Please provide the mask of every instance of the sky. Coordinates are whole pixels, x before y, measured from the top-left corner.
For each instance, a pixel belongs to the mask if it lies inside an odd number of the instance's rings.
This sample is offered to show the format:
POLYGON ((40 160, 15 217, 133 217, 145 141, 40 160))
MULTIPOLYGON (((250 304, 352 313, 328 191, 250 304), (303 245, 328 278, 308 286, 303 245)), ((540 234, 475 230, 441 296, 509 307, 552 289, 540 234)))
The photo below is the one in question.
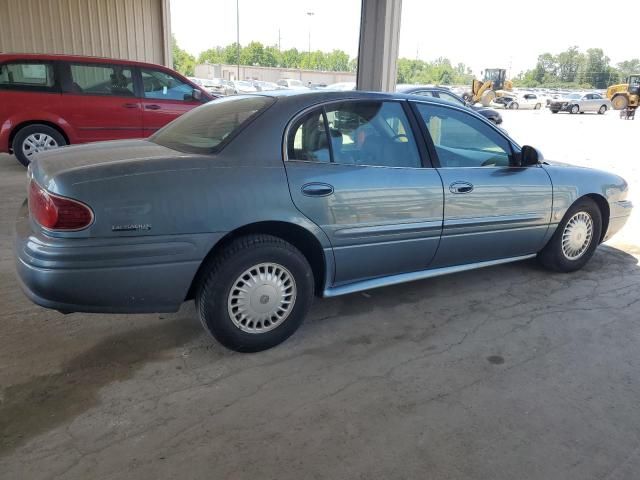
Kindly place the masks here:
MULTIPOLYGON (((402 0, 402 11, 399 56, 430 61, 442 56, 449 58, 454 65, 461 62, 471 67, 476 75, 486 68, 507 68, 511 76, 534 67, 538 55, 545 52, 558 53, 575 44, 583 51, 595 47, 602 48, 614 63, 640 57, 633 31, 622 28, 606 16, 606 11, 589 7, 586 2, 574 0, 538 0, 534 2, 518 0, 506 3, 504 9, 495 3, 485 5, 476 1, 460 0, 451 3, 422 0, 402 0)), ((281 49, 295 48, 307 51, 310 37, 311 49, 327 51, 342 49, 352 57, 357 56, 361 0, 238 0, 240 15, 240 42, 243 46, 253 40, 276 46, 280 38, 281 49)), ((171 16, 172 30, 180 46, 195 55, 208 48, 230 44, 236 41, 236 0, 171 0, 171 16)))

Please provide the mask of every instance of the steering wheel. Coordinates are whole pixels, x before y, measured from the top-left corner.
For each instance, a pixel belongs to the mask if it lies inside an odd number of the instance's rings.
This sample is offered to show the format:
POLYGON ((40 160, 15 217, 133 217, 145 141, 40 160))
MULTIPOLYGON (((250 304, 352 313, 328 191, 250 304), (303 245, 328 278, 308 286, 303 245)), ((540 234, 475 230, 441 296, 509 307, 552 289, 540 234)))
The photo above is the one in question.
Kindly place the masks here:
POLYGON ((391 141, 396 141, 400 139, 400 138, 404 138, 408 140, 408 136, 405 134, 402 133, 395 135, 391 138, 393 140, 391 141))

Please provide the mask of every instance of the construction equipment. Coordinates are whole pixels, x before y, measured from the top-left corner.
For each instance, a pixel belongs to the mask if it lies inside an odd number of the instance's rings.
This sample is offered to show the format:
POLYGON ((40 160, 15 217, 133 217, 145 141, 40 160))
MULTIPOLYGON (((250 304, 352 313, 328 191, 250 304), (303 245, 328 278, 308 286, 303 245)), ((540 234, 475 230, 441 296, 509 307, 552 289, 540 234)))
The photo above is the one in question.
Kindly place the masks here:
POLYGON ((512 91, 513 85, 511 81, 506 79, 506 69, 493 68, 484 70, 484 77, 483 81, 473 79, 472 84, 472 92, 465 94, 465 99, 472 104, 479 102, 486 107, 490 105, 491 101, 512 91))
POLYGON ((620 117, 627 119, 635 119, 635 112, 640 103, 640 74, 634 74, 629 76, 627 83, 610 86, 607 90, 606 96, 611 100, 612 105, 615 110, 620 110, 620 117))

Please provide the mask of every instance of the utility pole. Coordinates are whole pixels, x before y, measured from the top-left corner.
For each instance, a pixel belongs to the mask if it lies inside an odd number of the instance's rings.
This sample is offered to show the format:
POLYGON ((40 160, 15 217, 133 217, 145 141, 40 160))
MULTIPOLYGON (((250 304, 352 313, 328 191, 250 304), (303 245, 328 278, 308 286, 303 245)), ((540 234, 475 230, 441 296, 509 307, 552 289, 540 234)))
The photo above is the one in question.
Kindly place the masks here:
POLYGON ((240 46, 239 25, 240 25, 239 18, 239 0, 236 0, 237 20, 237 76, 236 80, 240 80, 240 46))
POLYGON ((314 16, 314 12, 310 11, 307 11, 306 14, 309 18, 309 22, 308 43, 308 55, 309 67, 311 64, 311 17, 314 16))

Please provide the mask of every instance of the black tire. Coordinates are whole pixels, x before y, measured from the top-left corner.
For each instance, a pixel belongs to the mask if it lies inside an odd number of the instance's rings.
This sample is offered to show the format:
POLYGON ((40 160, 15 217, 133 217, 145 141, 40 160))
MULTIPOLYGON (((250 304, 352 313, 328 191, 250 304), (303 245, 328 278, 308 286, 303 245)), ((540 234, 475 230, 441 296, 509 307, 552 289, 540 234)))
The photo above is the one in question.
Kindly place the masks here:
POLYGON ((539 103, 535 105, 534 110, 538 110, 542 108, 542 105, 539 103))
POLYGON ((49 126, 42 124, 31 124, 20 129, 15 135, 12 142, 12 150, 19 162, 26 167, 32 161, 28 153, 23 150, 23 144, 28 137, 32 135, 46 135, 54 140, 58 147, 67 145, 67 143, 65 139, 59 131, 49 126))
POLYGON ((580 113, 579 106, 577 105, 573 105, 572 107, 571 105, 570 112, 571 114, 575 114, 580 113))
POLYGON ((511 102, 508 108, 514 110, 518 110, 519 108, 519 104, 516 102, 511 102))
POLYGON ((568 273, 581 269, 589 260, 592 256, 600 241, 602 228, 602 214, 599 208, 595 202, 589 198, 585 197, 577 201, 571 206, 558 226, 552 237, 544 248, 538 254, 538 259, 543 266, 551 270, 559 272, 568 273), (590 242, 585 251, 577 259, 571 259, 564 253, 562 245, 562 238, 566 227, 570 220, 578 213, 587 213, 590 217, 593 224, 590 242))
MULTIPOLYGON (((240 352, 257 352, 271 348, 283 342, 297 330, 303 321, 313 300, 314 278, 312 270, 307 260, 298 249, 282 239, 268 235, 251 235, 236 239, 224 248, 206 267, 196 294, 196 304, 201 322, 206 330, 225 347, 240 352), (230 296, 239 289, 233 289, 243 273, 264 263, 272 263, 282 267, 293 277, 295 295, 292 306, 287 316, 278 325, 267 331, 253 333, 242 330, 232 319, 230 312, 234 307, 230 296)), ((253 301, 259 293, 250 299, 250 304, 254 305, 253 301)), ((259 302, 265 296, 269 302, 269 295, 261 295, 259 302)), ((245 328, 251 328, 248 322, 245 328)), ((265 320, 264 325, 271 320, 265 320)))
POLYGON ((550 111, 554 114, 556 114, 560 111, 558 110, 552 110, 550 111))
POLYGON ((605 105, 603 105, 599 108, 598 113, 598 114, 603 115, 607 110, 607 106, 605 105))

